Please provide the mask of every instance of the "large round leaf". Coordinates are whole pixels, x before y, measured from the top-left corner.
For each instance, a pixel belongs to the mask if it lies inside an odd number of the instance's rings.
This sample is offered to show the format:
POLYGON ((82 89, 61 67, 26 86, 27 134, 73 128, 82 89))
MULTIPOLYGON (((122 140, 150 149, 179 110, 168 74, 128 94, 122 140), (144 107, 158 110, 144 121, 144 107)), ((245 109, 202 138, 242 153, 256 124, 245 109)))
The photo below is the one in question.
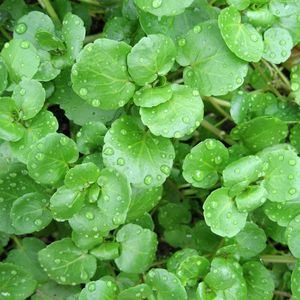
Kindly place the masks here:
POLYGON ((129 75, 127 71, 126 58, 131 49, 131 47, 123 42, 119 42, 106 39, 98 39, 93 44, 89 44, 82 50, 77 58, 77 62, 73 65, 71 77, 74 91, 82 98, 84 99, 94 106, 107 110, 115 109, 124 106, 130 99, 133 95, 135 88, 134 84, 130 82, 129 75))
POLYGON ((151 132, 156 135, 160 135, 169 138, 173 137, 180 138, 188 134, 191 134, 200 124, 203 118, 204 106, 198 91, 186 86, 178 85, 172 85, 173 94, 170 100, 151 108, 141 108, 140 112, 143 123, 148 126, 151 132))
POLYGON ((269 200, 276 202, 283 202, 292 200, 298 198, 300 195, 300 158, 291 150, 278 150, 272 152, 268 154, 263 158, 267 164, 267 170, 266 168, 263 184, 268 193, 267 196, 269 200))
POLYGON ((35 179, 38 183, 47 184, 57 184, 61 180, 62 180, 65 174, 68 169, 68 163, 74 163, 78 158, 78 151, 75 142, 66 136, 62 134, 52 133, 41 139, 37 142, 28 157, 28 161, 27 165, 29 172, 30 176, 35 179))
POLYGON ((0 294, 2 299, 13 300, 20 300, 27 299, 34 291, 36 287, 37 283, 32 277, 30 273, 29 273, 23 268, 19 266, 9 263, 0 263, 0 294))
POLYGON ((89 282, 82 291, 81 291, 78 299, 81 300, 100 300, 98 299, 105 300, 109 300, 116 299, 116 293, 118 288, 117 288, 116 284, 111 281, 106 281, 99 279, 101 280, 93 281, 89 282))
POLYGON ((103 151, 103 159, 106 166, 116 168, 118 171, 126 176, 130 182, 139 187, 149 188, 161 185, 169 174, 173 163, 174 155, 175 157, 174 149, 170 140, 160 137, 153 136, 150 132, 146 132, 140 127, 137 118, 126 116, 117 120, 112 124, 112 128, 107 133, 104 138, 105 143, 103 151))
POLYGON ((128 55, 127 61, 128 65, 128 71, 133 79, 136 83, 142 86, 146 84, 154 81, 158 76, 162 76, 167 74, 173 66, 175 59, 176 53, 176 49, 172 39, 167 36, 160 34, 150 35, 141 39, 131 50, 131 51, 128 55))
POLYGON ((157 300, 174 300, 175 294, 177 299, 183 300, 187 300, 188 298, 186 291, 178 278, 173 274, 164 269, 152 269, 146 276, 145 283, 149 285, 156 293, 157 300))
POLYGON ((183 166, 183 177, 191 184, 196 187, 205 188, 209 188, 214 186, 217 182, 219 178, 218 173, 222 171, 224 167, 227 163, 229 158, 229 154, 227 148, 219 141, 212 139, 208 139, 198 144, 192 148, 191 153, 187 155, 184 161, 183 166))
POLYGON ((127 224, 119 230, 117 234, 116 239, 121 245, 121 252, 119 257, 115 259, 115 263, 121 271, 129 273, 141 273, 145 272, 149 268, 155 257, 156 250, 157 246, 157 238, 155 233, 148 229, 144 229, 138 225, 132 224, 127 224))
POLYGON ((293 41, 291 36, 288 30, 281 28, 272 27, 264 32, 264 49, 263 58, 273 63, 277 64, 281 63, 285 61, 290 57, 291 51, 293 47, 293 41))
POLYGON ((70 238, 66 238, 61 240, 55 241, 39 252, 38 256, 41 265, 46 272, 50 278, 54 280, 60 284, 67 285, 74 285, 88 282, 89 280, 94 274, 96 270, 96 258, 84 252, 75 246, 70 238))
POLYGON ((20 234, 31 233, 37 231, 39 231, 46 227, 52 220, 52 216, 50 211, 48 208, 49 201, 48 196, 40 193, 35 192, 26 194, 19 198, 13 203, 11 211, 11 215, 12 223, 16 230, 20 234))
POLYGON ((32 78, 38 70, 38 68, 40 63, 40 59, 37 51, 34 47, 29 41, 25 40, 14 39, 7 43, 6 43, 1 52, 2 57, 4 62, 6 66, 11 80, 17 82, 23 77, 32 78))
POLYGON ((234 236, 243 229, 246 223, 247 213, 240 212, 238 211, 233 199, 228 195, 228 188, 219 188, 211 193, 207 198, 204 204, 204 215, 206 223, 210 226, 212 231, 216 234, 226 237, 232 237, 234 236))
POLYGON ((235 7, 231 6, 224 9, 221 12, 218 19, 218 22, 222 36, 230 50, 237 56, 242 59, 250 62, 252 61, 257 62, 261 59, 263 52, 263 48, 264 46, 261 35, 259 34, 253 26, 247 23, 245 24, 241 23, 241 16, 239 11, 235 7))
POLYGON ((184 71, 184 80, 187 85, 199 89, 201 95, 207 96, 216 95, 223 95, 236 89, 243 84, 244 77, 246 76, 248 68, 247 63, 236 57, 228 48, 223 40, 216 22, 212 21, 207 21, 197 25, 191 30, 187 34, 185 38, 180 40, 177 58, 178 63, 183 66, 187 66, 184 71))
POLYGON ((177 15, 183 12, 184 12, 185 8, 189 7, 192 4, 193 0, 183 0, 179 1, 167 0, 134 0, 135 4, 141 9, 152 14, 160 17, 163 16, 168 16, 177 15))

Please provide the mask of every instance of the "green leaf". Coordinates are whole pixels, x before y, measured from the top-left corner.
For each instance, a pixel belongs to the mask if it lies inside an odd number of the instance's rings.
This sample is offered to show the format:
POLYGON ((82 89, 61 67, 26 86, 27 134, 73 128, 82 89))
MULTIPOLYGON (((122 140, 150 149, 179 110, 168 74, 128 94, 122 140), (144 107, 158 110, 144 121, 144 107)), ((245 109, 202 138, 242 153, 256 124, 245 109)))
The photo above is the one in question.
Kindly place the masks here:
POLYGON ((15 300, 21 300, 25 299, 31 295, 34 291, 36 287, 36 282, 33 278, 31 274, 26 271, 22 267, 9 263, 0 263, 0 294, 2 299, 15 300))
POLYGON ((248 261, 243 266, 243 271, 247 286, 247 299, 252 300, 260 299, 265 300, 271 300, 273 297, 273 292, 275 288, 273 279, 272 275, 269 270, 268 270, 260 263, 256 261, 248 261))
POLYGON ((85 198, 85 194, 80 191, 81 190, 75 189, 71 189, 63 186, 58 189, 52 196, 50 200, 50 209, 55 219, 60 221, 69 219, 83 207, 85 198))
POLYGON ((291 70, 291 84, 292 96, 294 97, 297 104, 300 104, 300 64, 296 64, 298 65, 293 66, 291 70))
POLYGON ((232 237, 234 236, 243 229, 246 223, 247 213, 239 212, 232 198, 228 194, 229 191, 228 188, 219 188, 211 193, 207 198, 204 204, 204 215, 207 225, 211 227, 212 232, 221 236, 232 237))
POLYGON ((276 18, 270 11, 268 6, 266 4, 265 6, 257 7, 256 6, 254 10, 247 10, 245 13, 248 19, 247 19, 249 23, 253 25, 255 27, 260 27, 266 28, 270 27, 276 22, 276 18))
POLYGON ((103 123, 95 121, 91 121, 83 125, 79 132, 76 135, 76 141, 79 151, 80 152, 84 154, 89 154, 93 152, 94 152, 102 147, 104 143, 104 136, 107 131, 107 129, 103 123))
POLYGON ((175 2, 171 0, 150 0, 152 1, 144 0, 134 0, 135 4, 141 9, 152 14, 160 17, 163 16, 170 16, 177 15, 183 12, 184 12, 185 8, 189 7, 192 4, 193 0, 183 0, 179 2, 175 2))
POLYGON ((166 179, 169 176, 175 154, 174 149, 170 140, 160 137, 154 137, 150 132, 146 132, 140 127, 137 118, 126 116, 115 121, 110 129, 105 136, 105 143, 103 151, 103 158, 104 164, 108 167, 113 167, 126 176, 131 183, 138 187, 145 188, 155 187, 161 185, 166 179))
POLYGON ((182 249, 177 251, 168 258, 167 263, 167 270, 173 273, 175 273, 178 268, 180 265, 186 258, 199 255, 198 254, 198 251, 194 249, 186 248, 182 249))
POLYGON ((25 123, 26 129, 22 138, 15 142, 10 142, 10 147, 14 156, 20 161, 27 164, 28 157, 36 142, 47 135, 47 134, 56 132, 58 128, 58 121, 51 112, 46 110, 42 110, 41 112, 37 114, 34 118, 26 121, 25 123))
POLYGON ((36 238, 26 237, 21 242, 21 247, 14 249, 9 252, 7 257, 5 261, 22 267, 27 270, 29 270, 37 282, 42 283, 48 281, 48 277, 41 267, 38 261, 38 257, 37 253, 41 250, 47 246, 42 241, 36 238))
POLYGON ((48 208, 48 204, 49 200, 47 195, 35 192, 26 194, 19 198, 13 203, 10 215, 12 220, 12 224, 15 228, 18 234, 32 233, 33 232, 39 231, 46 227, 52 220, 52 216, 50 211, 48 208))
POLYGON ((252 183, 258 180, 263 174, 263 162, 258 156, 254 156, 246 156, 235 161, 228 165, 223 171, 223 178, 224 186, 229 188, 229 192, 233 195, 239 193, 247 187, 252 183))
POLYGON ((41 12, 37 11, 30 11, 27 15, 23 15, 18 21, 14 29, 14 38, 16 39, 27 40, 31 42, 37 49, 39 45, 35 35, 39 32, 48 32, 54 34, 55 32, 54 24, 53 23, 49 16, 41 12))
POLYGON ((0 98, 0 138, 4 140, 11 141, 17 141, 21 139, 23 137, 25 129, 24 128, 18 121, 18 112, 17 107, 13 99, 6 97, 2 98, 0 98))
POLYGON ((5 90, 8 83, 8 75, 6 67, 2 60, 0 58, 0 94, 5 90))
POLYGON ((165 230, 164 233, 164 240, 170 245, 174 248, 188 248, 186 247, 192 248, 196 247, 195 237, 193 235, 193 230, 190 226, 186 225, 179 224, 173 229, 165 230))
POLYGON ((78 151, 75 142, 66 136, 62 134, 55 133, 51 133, 37 142, 28 157, 28 161, 27 165, 30 176, 34 179, 39 183, 46 184, 50 184, 54 185, 60 182, 63 178, 65 174, 68 169, 68 164, 76 162, 78 158, 78 151))
POLYGON ((14 89, 12 96, 13 100, 14 99, 19 110, 21 109, 20 116, 23 120, 27 120, 32 118, 37 115, 42 108, 44 104, 46 95, 45 91, 42 85, 38 81, 24 78, 14 89))
POLYGON ((300 257, 300 249, 299 245, 300 237, 300 215, 297 215, 295 218, 290 221, 286 229, 285 235, 287 240, 287 242, 289 249, 293 255, 294 256, 298 258, 300 257))
POLYGON ((176 49, 174 44, 172 40, 167 36, 160 34, 150 35, 141 39, 137 44, 133 47, 128 55, 127 61, 128 67, 128 71, 131 76, 136 83, 141 86, 154 81, 160 76, 166 75, 171 69, 174 63, 176 54, 176 49))
POLYGON ((254 186, 250 186, 248 187, 242 192, 236 196, 235 200, 238 210, 242 212, 251 212, 265 203, 267 199, 266 197, 267 193, 265 189, 262 185, 256 185, 254 186))
POLYGON ((38 256, 41 265, 51 279, 63 285, 73 285, 88 282, 91 277, 93 276, 96 270, 96 258, 82 251, 74 245, 70 238, 66 238, 61 240, 55 241, 39 252, 38 256))
POLYGON ((98 181, 99 186, 101 187, 101 195, 97 202, 98 206, 105 217, 105 227, 107 226, 111 229, 115 229, 120 225, 125 223, 127 217, 127 213, 129 209, 131 198, 131 188, 127 178, 115 170, 113 169, 103 169, 100 174, 98 181))
POLYGON ((81 300, 96 300, 100 299, 107 300, 116 299, 117 286, 111 281, 106 282, 106 281, 99 279, 101 280, 93 281, 89 282, 81 292, 78 299, 81 300))
POLYGON ((163 136, 169 138, 173 137, 180 138, 188 134, 192 134, 195 129, 200 126, 200 122, 203 120, 204 106, 201 98, 197 90, 193 90, 189 87, 176 84, 172 85, 173 94, 171 99, 166 102, 151 108, 141 108, 140 111, 141 118, 144 124, 149 127, 150 131, 154 134, 163 136), (169 119, 168 123, 164 122, 169 119))
POLYGON ((146 86, 136 92, 133 99, 134 103, 138 106, 145 107, 153 107, 166 102, 172 98, 173 92, 171 86, 172 85, 167 84, 163 86, 152 87, 146 86))
POLYGON ((157 300, 173 300, 175 295, 177 299, 186 300, 188 299, 186 291, 178 278, 173 274, 164 269, 151 269, 146 276, 145 283, 149 285, 152 289, 156 291, 156 295, 157 300))
POLYGON ((300 158, 291 150, 277 150, 265 155, 263 159, 267 165, 264 178, 263 185, 268 193, 267 198, 272 201, 277 202, 283 202, 292 200, 298 198, 300 194, 300 189, 298 188, 300 185, 300 179, 299 175, 300 169, 300 158))
POLYGON ((65 186, 70 189, 77 189, 82 190, 87 188, 91 185, 96 182, 100 174, 100 170, 99 169, 95 164, 91 163, 82 163, 84 164, 77 165, 69 170, 66 174, 64 181, 65 186))
POLYGON ((232 6, 241 11, 246 9, 250 4, 251 1, 249 0, 227 0, 227 3, 232 6))
POLYGON ((278 144, 285 139, 288 133, 288 129, 286 123, 274 117, 262 116, 263 117, 258 117, 248 122, 243 123, 234 128, 231 134, 234 139, 240 139, 247 148, 251 151, 255 153, 267 147, 272 146, 278 144))
POLYGON ((116 237, 116 241, 120 243, 120 247, 121 251, 119 257, 115 259, 115 263, 120 270, 129 273, 142 273, 146 271, 150 266, 154 259, 157 247, 157 239, 156 234, 148 229, 144 229, 138 225, 132 224, 127 224, 121 228, 118 232, 116 237))
POLYGON ((52 33, 45 31, 38 31, 35 36, 36 41, 37 40, 40 47, 47 51, 56 50, 63 51, 65 50, 65 46, 62 40, 57 37, 52 33))
POLYGON ((183 177, 190 183, 195 187, 204 188, 208 188, 212 187, 216 184, 219 179, 218 173, 222 171, 226 164, 229 158, 229 154, 227 149, 221 142, 214 139, 208 139, 198 144, 192 148, 191 152, 186 157, 183 163, 183 177))
POLYGON ((230 50, 237 56, 242 59, 246 61, 253 62, 258 62, 261 58, 263 54, 263 50, 264 46, 263 41, 261 36, 253 26, 247 23, 241 23, 241 16, 239 11, 235 7, 231 6, 226 8, 222 10, 219 16, 218 21, 219 27, 223 38, 230 50))
POLYGON ((131 287, 122 291, 118 296, 118 300, 134 300, 147 299, 151 297, 152 293, 152 291, 150 287, 146 284, 143 283, 136 286, 131 287))
POLYGON ((212 300, 216 298, 216 296, 215 292, 210 289, 205 283, 206 282, 200 282, 198 286, 196 292, 196 300, 212 300))
POLYGON ((141 217, 152 209, 158 204, 161 199, 162 195, 162 187, 155 187, 157 188, 143 189, 133 188, 132 191, 131 200, 129 210, 127 214, 127 221, 131 222, 141 217))
POLYGON ((67 13, 64 18, 63 20, 62 33, 62 37, 66 45, 67 49, 65 56, 67 60, 69 65, 73 65, 74 61, 78 56, 82 48, 84 39, 85 37, 85 29, 84 24, 80 17, 76 15, 69 13, 67 13))
POLYGON ((299 285, 300 275, 300 262, 298 259, 297 262, 294 267, 291 278, 291 289, 293 294, 296 298, 296 299, 300 297, 299 285))
POLYGON ((5 64, 11 80, 16 82, 20 81, 22 77, 32 78, 36 73, 38 69, 40 63, 40 59, 37 51, 34 47, 29 41, 25 40, 14 39, 7 43, 6 43, 1 52, 2 57, 5 64))
POLYGON ((120 246, 119 243, 113 242, 106 242, 97 247, 92 249, 90 252, 90 253, 98 259, 101 260, 111 260, 115 259, 120 256, 119 251, 120 246))
POLYGON ((236 89, 243 84, 243 79, 247 73, 247 63, 236 57, 228 48, 223 40, 218 27, 215 21, 207 21, 197 25, 185 35, 186 37, 178 41, 179 46, 178 49, 177 62, 183 66, 187 66, 184 71, 184 83, 192 87, 199 89, 201 95, 205 96, 218 95, 223 95, 236 89), (203 44, 203 40, 207 41, 203 44))
POLYGON ((129 75, 127 71, 126 58, 131 49, 131 47, 123 42, 118 42, 106 39, 98 39, 92 44, 86 45, 77 58, 77 62, 73 65, 71 77, 74 91, 82 98, 95 107, 99 107, 106 110, 111 110, 125 105, 134 94, 135 86, 130 81, 129 75))
POLYGON ((236 242, 238 251, 241 257, 248 259, 253 257, 257 255, 262 252, 265 248, 266 246, 266 242, 267 238, 265 232, 254 223, 247 222, 245 226, 234 238, 235 242, 236 242))
POLYGON ((264 49, 263 58, 275 64, 281 63, 285 61, 289 58, 291 54, 291 50, 293 47, 293 41, 291 36, 288 30, 281 28, 272 27, 264 32, 264 49))

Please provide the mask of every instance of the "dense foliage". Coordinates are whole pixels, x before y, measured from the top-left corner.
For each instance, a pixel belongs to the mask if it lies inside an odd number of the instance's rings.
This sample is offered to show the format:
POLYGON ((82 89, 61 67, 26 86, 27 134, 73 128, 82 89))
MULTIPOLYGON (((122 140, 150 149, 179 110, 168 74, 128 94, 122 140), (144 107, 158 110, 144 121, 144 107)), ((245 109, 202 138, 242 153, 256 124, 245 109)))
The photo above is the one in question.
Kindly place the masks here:
POLYGON ((300 299, 300 239, 300 47, 300 2, 296 0, 122 0, 41 0, 37 1, 4 0, 0 6, 0 204, 0 299, 78 300, 237 300, 300 299))

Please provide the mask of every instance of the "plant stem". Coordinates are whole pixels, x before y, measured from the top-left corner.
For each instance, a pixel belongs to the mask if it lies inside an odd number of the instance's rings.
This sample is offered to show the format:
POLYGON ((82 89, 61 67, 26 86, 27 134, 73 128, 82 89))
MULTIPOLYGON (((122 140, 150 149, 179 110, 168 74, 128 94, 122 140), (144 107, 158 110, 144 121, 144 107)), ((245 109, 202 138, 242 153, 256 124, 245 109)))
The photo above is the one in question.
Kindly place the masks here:
POLYGON ((98 34, 89 35, 85 37, 84 43, 86 44, 94 42, 94 41, 102 36, 102 33, 96 33, 98 34))
POLYGON ((2 34, 8 41, 11 40, 11 37, 9 33, 2 27, 0 27, 0 31, 2 34))
POLYGON ((229 108, 231 107, 231 103, 225 100, 217 98, 211 96, 209 97, 204 97, 206 96, 202 97, 206 100, 211 101, 209 102, 213 102, 221 106, 229 108))
POLYGON ((272 66, 278 75, 282 80, 288 92, 289 91, 291 90, 291 86, 289 81, 285 75, 283 73, 275 64, 271 63, 272 66))
POLYGON ((272 292, 274 293, 272 294, 284 297, 290 298, 293 296, 289 293, 284 291, 280 291, 276 290, 272 292))
POLYGON ((212 104, 218 112, 222 115, 227 119, 232 121, 232 119, 230 115, 222 108, 216 100, 219 100, 212 97, 206 97, 208 98, 204 98, 204 99, 212 104))
POLYGON ((22 248, 22 245, 19 239, 14 235, 12 235, 11 238, 14 242, 16 244, 17 248, 22 248))
POLYGON ((206 129, 225 142, 230 145, 234 145, 235 143, 235 141, 230 138, 224 131, 220 130, 206 120, 204 120, 201 122, 201 126, 206 129))
POLYGON ((296 263, 297 261, 297 259, 295 257, 287 255, 264 255, 260 256, 261 261, 265 263, 278 263, 282 264, 289 263, 296 263))
POLYGON ((79 0, 79 2, 88 4, 96 6, 101 7, 101 4, 98 2, 94 0, 79 0))
POLYGON ((50 1, 51 0, 38 0, 39 4, 45 9, 54 22, 54 23, 58 25, 60 24, 60 20, 50 1))

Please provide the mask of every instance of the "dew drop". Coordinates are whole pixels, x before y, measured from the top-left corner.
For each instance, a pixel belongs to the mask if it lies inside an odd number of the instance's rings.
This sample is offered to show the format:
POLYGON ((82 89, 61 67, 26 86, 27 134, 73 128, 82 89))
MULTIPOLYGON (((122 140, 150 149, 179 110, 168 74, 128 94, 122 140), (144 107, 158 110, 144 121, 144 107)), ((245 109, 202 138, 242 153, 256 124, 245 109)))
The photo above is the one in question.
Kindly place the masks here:
POLYGON ((60 264, 61 262, 61 260, 60 259, 56 259, 54 260, 55 264, 60 264))
POLYGON ((26 32, 27 30, 27 25, 23 23, 21 23, 17 25, 15 29, 15 30, 18 34, 22 34, 26 32))
POLYGON ((215 164, 219 165, 220 164, 222 163, 222 158, 220 156, 216 156, 214 160, 215 164))
POLYGON ((150 185, 152 183, 153 179, 151 175, 147 175, 144 179, 144 183, 147 185, 150 185))
POLYGON ((204 179, 204 175, 203 172, 202 172, 199 170, 197 170, 192 177, 196 182, 200 182, 204 179))
POLYGON ((86 212, 85 217, 89 220, 93 220, 94 218, 94 214, 91 212, 86 212))
POLYGON ((110 156, 114 154, 114 150, 112 148, 108 147, 106 148, 105 148, 103 153, 106 155, 110 156))
POLYGON ((289 194, 292 195, 294 195, 296 193, 296 189, 294 188, 290 188, 289 190, 289 194))
POLYGON ((28 49, 30 44, 29 43, 28 41, 22 41, 20 45, 21 45, 21 48, 26 49, 28 49))
POLYGON ((160 167, 160 171, 164 174, 168 176, 170 173, 170 169, 167 165, 163 165, 160 167))
POLYGON ((82 96, 86 96, 88 92, 86 88, 81 88, 79 92, 80 95, 82 96))
POLYGON ((96 99, 95 98, 92 102, 92 106, 95 107, 99 107, 100 105, 100 100, 96 99))
POLYGON ((64 146, 67 145, 68 141, 69 140, 65 137, 61 137, 60 140, 60 144, 64 146))
POLYGON ((42 220, 40 219, 36 219, 34 222, 35 225, 40 226, 42 224, 42 220))
POLYGON ((289 160, 289 165, 291 166, 295 166, 296 165, 296 161, 294 160, 289 160))
POLYGON ((22 88, 22 90, 21 88, 19 92, 21 96, 24 96, 26 94, 26 90, 22 88))
POLYGON ((195 34, 196 33, 200 33, 202 29, 201 26, 197 25, 198 26, 195 26, 193 30, 195 34))
POLYGON ((212 150, 215 149, 216 145, 214 141, 212 140, 207 140, 205 143, 205 145, 208 150, 212 150))
POLYGON ((257 35, 253 34, 250 36, 250 38, 253 42, 257 42, 258 40, 258 39, 257 35))
POLYGON ((117 164, 120 166, 124 166, 125 164, 125 160, 122 158, 118 158, 117 160, 117 164))
POLYGON ((291 87, 292 91, 297 91, 299 88, 299 84, 294 82, 294 83, 291 84, 291 87))
POLYGON ((181 39, 179 39, 178 44, 181 48, 182 47, 185 46, 186 42, 187 41, 183 38, 181 39))
POLYGON ((162 0, 153 0, 152 3, 152 7, 155 8, 159 8, 162 4, 162 0))
POLYGON ((88 288, 89 291, 91 292, 95 291, 96 287, 95 283, 89 283, 88 288))

